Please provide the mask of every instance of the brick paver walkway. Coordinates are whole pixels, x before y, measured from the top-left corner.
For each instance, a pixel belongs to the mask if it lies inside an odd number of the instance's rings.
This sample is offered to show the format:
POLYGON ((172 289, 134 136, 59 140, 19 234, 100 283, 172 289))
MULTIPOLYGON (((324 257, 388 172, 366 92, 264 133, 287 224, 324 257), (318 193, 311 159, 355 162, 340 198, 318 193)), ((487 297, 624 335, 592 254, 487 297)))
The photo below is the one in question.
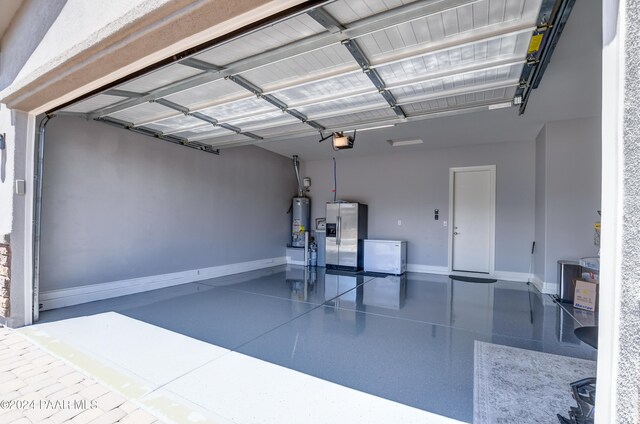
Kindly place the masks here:
POLYGON ((23 424, 35 423, 50 424, 68 423, 81 424, 87 423, 104 424, 118 423, 133 424, 142 424, 161 423, 157 418, 95 380, 44 350, 10 329, 0 327, 0 423, 23 424))

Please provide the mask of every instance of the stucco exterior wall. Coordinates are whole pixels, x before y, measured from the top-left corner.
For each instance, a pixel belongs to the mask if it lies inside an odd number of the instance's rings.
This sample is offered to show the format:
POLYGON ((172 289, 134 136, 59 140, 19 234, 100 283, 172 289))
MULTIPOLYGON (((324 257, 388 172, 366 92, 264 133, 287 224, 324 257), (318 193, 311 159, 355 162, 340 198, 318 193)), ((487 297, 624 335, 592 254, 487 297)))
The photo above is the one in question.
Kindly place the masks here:
MULTIPOLYGON (((32 238, 32 213, 31 192, 27 184, 27 190, 25 194, 18 194, 12 189, 11 193, 12 203, 10 245, 11 253, 10 316, 0 319, 0 323, 13 327, 18 327, 30 322, 31 310, 30 298, 31 294, 28 289, 31 283, 31 263, 26 254, 27 249, 31 246, 32 238)), ((35 132, 35 117, 21 111, 11 111, 12 126, 15 132, 15 138, 9 142, 14 144, 15 148, 14 163, 14 179, 29 181, 34 180, 31 167, 33 155, 33 136, 35 132)))
POLYGON ((640 0, 605 0, 603 4, 603 68, 602 91, 603 95, 602 146, 602 184, 603 188, 600 286, 600 296, 598 370, 598 387, 595 423, 640 423, 640 312, 640 207, 640 172, 638 168, 640 161, 640 60, 637 53, 640 46, 640 0))
POLYGON ((3 90, 13 82, 18 82, 35 72, 43 73, 42 65, 61 60, 65 54, 79 48, 74 46, 80 41, 86 44, 93 38, 98 39, 124 24, 122 18, 128 15, 127 20, 133 20, 142 13, 150 11, 163 5, 167 0, 148 1, 144 0, 116 0, 105 2, 90 2, 79 0, 47 0, 46 4, 39 1, 26 1, 14 18, 13 23, 3 38, 0 52, 7 60, 0 61, 0 86, 3 90), (86 25, 89 21, 93 25, 86 25))
POLYGON ((4 105, 0 103, 0 133, 4 133, 6 137, 5 149, 0 151, 0 206, 0 236, 11 233, 13 212, 13 194, 15 167, 15 152, 16 142, 15 126, 13 122, 13 113, 4 105))
POLYGON ((2 41, 1 50, 12 59, 9 63, 4 59, 8 81, 0 80, 0 100, 11 108, 36 113, 40 113, 189 48, 227 34, 303 2, 298 0, 116 0, 107 2, 78 0, 44 2, 27 0, 17 15, 2 41))
POLYGON ((640 228, 640 55, 640 0, 627 0, 626 5, 626 27, 624 51, 625 69, 623 122, 623 148, 624 162, 623 175, 624 197, 622 227, 622 239, 621 284, 619 318, 620 329, 617 392, 617 423, 640 423, 640 331, 640 228))

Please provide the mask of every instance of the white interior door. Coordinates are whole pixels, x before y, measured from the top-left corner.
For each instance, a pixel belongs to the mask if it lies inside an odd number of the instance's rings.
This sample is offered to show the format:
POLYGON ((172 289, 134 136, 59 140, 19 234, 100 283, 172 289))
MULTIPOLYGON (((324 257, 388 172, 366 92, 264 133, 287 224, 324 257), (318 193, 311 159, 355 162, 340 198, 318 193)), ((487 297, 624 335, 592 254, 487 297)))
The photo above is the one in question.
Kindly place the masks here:
POLYGON ((455 168, 451 169, 450 177, 451 193, 451 225, 450 236, 451 240, 450 263, 451 271, 493 274, 494 252, 495 204, 495 165, 487 167, 455 168))

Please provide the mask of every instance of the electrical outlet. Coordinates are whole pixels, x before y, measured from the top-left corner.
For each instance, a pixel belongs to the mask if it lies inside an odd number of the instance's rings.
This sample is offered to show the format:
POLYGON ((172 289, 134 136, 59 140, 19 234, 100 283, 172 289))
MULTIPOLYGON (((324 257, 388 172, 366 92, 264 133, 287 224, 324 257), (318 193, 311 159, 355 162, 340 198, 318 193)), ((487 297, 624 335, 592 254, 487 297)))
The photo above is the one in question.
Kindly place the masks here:
POLYGON ((402 221, 400 220, 398 220, 397 223, 398 226, 402 226, 402 221))
POLYGON ((448 223, 446 220, 444 221, 443 222, 443 227, 447 227, 448 223))

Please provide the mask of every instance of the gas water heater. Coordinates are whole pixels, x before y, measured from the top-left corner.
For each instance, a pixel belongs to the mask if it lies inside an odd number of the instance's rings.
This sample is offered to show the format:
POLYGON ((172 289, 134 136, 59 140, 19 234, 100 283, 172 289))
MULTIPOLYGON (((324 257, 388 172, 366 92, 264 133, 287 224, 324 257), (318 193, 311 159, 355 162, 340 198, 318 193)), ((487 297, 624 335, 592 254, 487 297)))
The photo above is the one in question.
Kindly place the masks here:
POLYGON ((305 243, 305 232, 310 230, 310 199, 306 197, 294 197, 292 205, 292 238, 291 245, 297 247, 304 247, 305 243))
POLYGON ((305 247, 305 232, 310 231, 310 199, 305 196, 305 190, 300 180, 298 156, 294 154, 293 159, 294 167, 298 189, 297 196, 292 199, 291 218, 292 216, 291 227, 291 246, 296 247, 305 247))

